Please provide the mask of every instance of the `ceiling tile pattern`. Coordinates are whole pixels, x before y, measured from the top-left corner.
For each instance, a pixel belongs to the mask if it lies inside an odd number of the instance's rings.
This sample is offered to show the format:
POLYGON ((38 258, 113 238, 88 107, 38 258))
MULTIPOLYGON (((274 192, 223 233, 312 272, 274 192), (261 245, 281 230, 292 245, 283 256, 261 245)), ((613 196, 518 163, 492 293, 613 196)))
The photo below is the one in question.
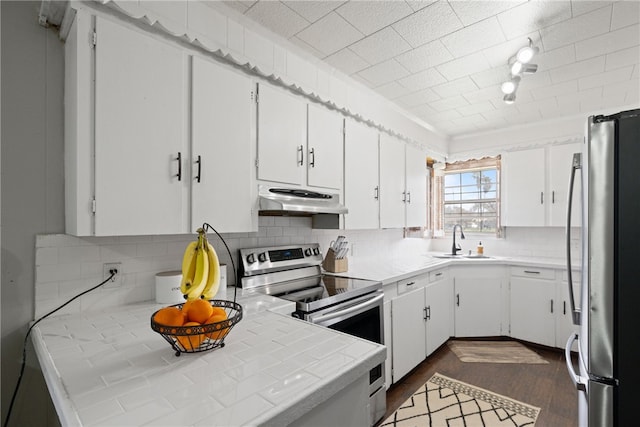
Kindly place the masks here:
POLYGON ((301 0, 284 1, 268 0, 223 2, 228 6, 275 33, 285 38, 375 91, 442 133, 454 137, 504 128, 529 122, 640 104, 640 0, 604 1, 570 0, 440 0, 436 1, 384 0, 373 1, 301 0), (509 77, 509 61, 518 49, 528 44, 529 37, 539 51, 532 62, 538 64, 538 72, 522 77, 514 104, 505 105, 499 84, 509 77))

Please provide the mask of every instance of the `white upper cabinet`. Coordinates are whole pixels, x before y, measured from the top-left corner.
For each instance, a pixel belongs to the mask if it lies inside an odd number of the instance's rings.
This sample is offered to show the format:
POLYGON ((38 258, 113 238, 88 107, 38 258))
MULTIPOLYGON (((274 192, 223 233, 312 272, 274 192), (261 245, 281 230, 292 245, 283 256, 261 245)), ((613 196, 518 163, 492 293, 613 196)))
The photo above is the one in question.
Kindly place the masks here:
POLYGON ((420 150, 386 134, 380 134, 380 228, 422 227, 426 226, 427 210, 427 195, 426 156, 420 150))
POLYGON ((253 230, 257 231, 257 222, 254 213, 255 195, 253 154, 255 145, 255 137, 250 124, 254 120, 253 81, 248 77, 207 60, 194 56, 192 64, 192 104, 191 133, 192 141, 191 170, 192 194, 191 227, 193 231, 205 222, 210 223, 218 232, 244 232, 253 230), (229 183, 232 176, 233 184, 229 183))
POLYGON ((345 204, 349 211, 344 217, 345 229, 379 229, 379 179, 378 168, 379 164, 378 153, 378 130, 349 119, 345 123, 345 187, 344 194, 345 204))
MULTIPOLYGON (((553 226, 566 226, 566 213, 568 197, 568 191, 572 165, 573 154, 581 152, 583 146, 579 143, 566 144, 548 147, 549 165, 548 171, 549 175, 549 218, 548 225, 553 226)), ((575 177, 575 183, 573 192, 572 217, 571 222, 572 226, 581 226, 581 179, 578 170, 575 177)))
POLYGON ((307 185, 314 187, 320 187, 337 190, 343 190, 343 168, 344 152, 343 148, 344 132, 344 118, 340 114, 314 104, 308 104, 307 155, 306 161, 307 171, 307 185))
MULTIPOLYGON (((509 226, 565 226, 568 189, 573 153, 581 152, 581 144, 577 143, 567 144, 506 153, 503 158, 504 211, 503 224, 509 226)), ((581 222, 580 217, 580 178, 576 175, 576 185, 574 191, 574 201, 572 213, 572 225, 579 226, 581 222)))
POLYGON ((406 198, 405 181, 405 144, 401 141, 386 134, 382 133, 380 139, 380 228, 402 228, 405 224, 405 202, 406 198))
POLYGON ((252 98, 253 85, 247 76, 201 58, 190 59, 190 53, 170 43, 130 26, 99 17, 93 17, 86 11, 78 9, 65 48, 65 185, 66 233, 83 236, 174 234, 191 233, 205 221, 223 232, 256 231, 257 214, 253 206, 255 202, 255 107, 252 98))
POLYGON ((405 197, 406 203, 406 216, 405 227, 425 227, 427 222, 427 179, 426 156, 421 150, 410 145, 406 145, 406 193, 405 197))
POLYGON ((180 49, 147 35, 97 16, 96 21, 97 42, 95 51, 95 235, 170 234, 184 232, 188 213, 187 196, 188 183, 183 165, 187 149, 188 91, 188 57, 180 49))
POLYGON ((288 92, 284 89, 279 89, 266 84, 258 84, 258 179, 268 181, 298 185, 303 185, 306 171, 306 104, 303 99, 288 92))
POLYGON ((518 151, 507 153, 503 156, 504 162, 503 168, 504 176, 502 180, 504 191, 504 210, 503 225, 510 226, 545 226, 545 207, 544 203, 545 183, 545 148, 539 148, 530 150, 518 151))

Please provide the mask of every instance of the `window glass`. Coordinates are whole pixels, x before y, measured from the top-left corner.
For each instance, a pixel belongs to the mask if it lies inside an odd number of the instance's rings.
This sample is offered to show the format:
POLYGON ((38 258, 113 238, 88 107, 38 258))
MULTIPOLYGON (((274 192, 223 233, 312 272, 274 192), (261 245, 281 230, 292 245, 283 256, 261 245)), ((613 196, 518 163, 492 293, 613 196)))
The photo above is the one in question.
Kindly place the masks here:
POLYGON ((499 174, 497 167, 478 170, 458 170, 450 172, 445 171, 443 183, 444 204, 443 208, 444 230, 450 232, 455 224, 461 224, 465 232, 496 233, 499 222, 498 217, 499 174))

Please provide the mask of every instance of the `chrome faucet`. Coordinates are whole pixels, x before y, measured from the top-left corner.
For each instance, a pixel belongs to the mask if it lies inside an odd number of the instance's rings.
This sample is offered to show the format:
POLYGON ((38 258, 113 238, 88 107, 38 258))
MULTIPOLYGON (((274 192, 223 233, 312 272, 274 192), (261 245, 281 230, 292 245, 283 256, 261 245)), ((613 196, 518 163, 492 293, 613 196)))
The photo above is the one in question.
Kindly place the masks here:
POLYGON ((461 239, 465 239, 465 237, 461 224, 455 224, 452 232, 453 236, 452 255, 457 255, 457 252, 462 250, 459 244, 456 244, 456 229, 459 228, 460 230, 460 235, 461 239))

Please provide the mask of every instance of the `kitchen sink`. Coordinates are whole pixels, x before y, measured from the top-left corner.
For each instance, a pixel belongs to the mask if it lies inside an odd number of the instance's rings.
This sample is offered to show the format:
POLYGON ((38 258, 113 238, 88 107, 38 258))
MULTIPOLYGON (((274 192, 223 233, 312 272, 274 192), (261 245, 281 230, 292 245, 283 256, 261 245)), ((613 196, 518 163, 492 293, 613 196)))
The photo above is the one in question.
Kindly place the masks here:
POLYGON ((443 254, 430 255, 433 257, 438 258, 459 258, 463 256, 461 255, 455 255, 447 253, 443 254))
POLYGON ((493 257, 482 255, 473 254, 471 255, 466 255, 462 256, 465 258, 474 259, 490 259, 493 257))

